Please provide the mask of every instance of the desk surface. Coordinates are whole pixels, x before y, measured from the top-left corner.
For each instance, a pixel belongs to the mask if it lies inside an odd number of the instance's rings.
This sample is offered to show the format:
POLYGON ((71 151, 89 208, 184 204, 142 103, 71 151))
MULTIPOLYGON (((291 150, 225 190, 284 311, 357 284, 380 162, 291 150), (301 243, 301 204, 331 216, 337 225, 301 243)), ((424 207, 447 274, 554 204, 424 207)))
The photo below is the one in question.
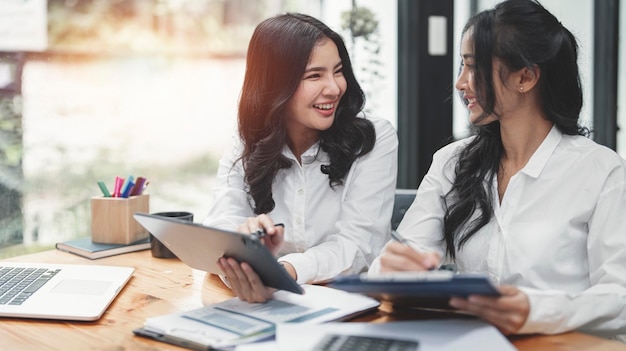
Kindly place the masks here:
MULTIPOLYGON (((152 257, 149 250, 110 257, 92 261, 78 256, 56 250, 52 250, 39 253, 11 258, 8 261, 118 265, 135 267, 136 271, 127 285, 113 302, 100 320, 93 322, 73 322, 0 318, 0 337, 3 349, 10 350, 181 350, 184 349, 133 335, 132 330, 141 326, 146 318, 200 307, 204 305, 219 302, 232 297, 230 290, 224 286, 218 277, 190 268, 177 259, 160 259, 152 257)), ((626 345, 580 333, 569 333, 555 336, 526 336, 509 338, 519 350, 596 350, 600 351, 617 350, 626 350, 626 345)), ((382 309, 377 312, 357 319, 361 321, 384 322, 398 319, 390 312, 382 309)))

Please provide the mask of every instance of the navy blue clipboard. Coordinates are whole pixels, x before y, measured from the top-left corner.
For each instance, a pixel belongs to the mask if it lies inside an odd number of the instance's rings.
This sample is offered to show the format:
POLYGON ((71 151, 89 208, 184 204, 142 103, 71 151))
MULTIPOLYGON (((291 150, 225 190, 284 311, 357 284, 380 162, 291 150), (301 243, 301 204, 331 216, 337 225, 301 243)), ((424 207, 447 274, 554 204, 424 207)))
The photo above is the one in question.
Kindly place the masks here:
POLYGON ((364 294, 381 300, 396 301, 404 301, 408 303, 413 300, 440 298, 449 298, 454 296, 465 297, 470 295, 501 296, 499 292, 487 276, 474 274, 458 274, 448 271, 430 271, 428 272, 421 272, 407 273, 403 272, 370 276, 364 274, 339 277, 328 283, 328 286, 345 291, 364 294))

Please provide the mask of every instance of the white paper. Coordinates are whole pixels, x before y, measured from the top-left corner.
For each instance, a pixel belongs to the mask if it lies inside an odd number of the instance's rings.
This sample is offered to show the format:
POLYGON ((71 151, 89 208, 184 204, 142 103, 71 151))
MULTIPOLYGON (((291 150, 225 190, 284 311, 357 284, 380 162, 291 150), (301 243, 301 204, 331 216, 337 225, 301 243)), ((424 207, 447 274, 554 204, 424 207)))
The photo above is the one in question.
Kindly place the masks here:
POLYGON ((362 295, 349 293, 343 291, 316 285, 302 285, 305 291, 303 295, 291 293, 286 291, 279 291, 274 294, 274 299, 265 304, 243 302, 238 298, 233 298, 223 302, 188 311, 150 318, 145 321, 144 328, 157 333, 190 341, 209 346, 220 347, 245 343, 266 339, 275 335, 275 325, 281 323, 312 324, 338 320, 362 311, 373 309, 379 306, 379 302, 371 298, 362 295))

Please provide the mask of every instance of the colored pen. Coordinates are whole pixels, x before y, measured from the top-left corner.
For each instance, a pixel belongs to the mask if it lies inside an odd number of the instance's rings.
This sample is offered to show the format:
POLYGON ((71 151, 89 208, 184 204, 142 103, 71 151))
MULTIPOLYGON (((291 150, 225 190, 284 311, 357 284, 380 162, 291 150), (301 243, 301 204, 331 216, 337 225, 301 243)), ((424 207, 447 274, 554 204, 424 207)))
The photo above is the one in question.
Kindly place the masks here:
MULTIPOLYGON (((254 232, 250 234, 257 239, 260 239, 266 236, 267 234, 264 228, 259 228, 254 232)), ((284 224, 282 223, 277 223, 273 225, 276 227, 278 227, 279 226, 284 228, 284 224)))
POLYGON ((131 175, 129 175, 126 179, 121 189, 120 196, 121 197, 128 197, 128 193, 129 194, 131 189, 134 184, 134 177, 131 175))
POLYGON ((102 192, 105 198, 106 197, 111 197, 111 195, 106 186, 104 182, 102 181, 98 181, 97 183, 102 192))
POLYGON ((146 180, 144 177, 139 176, 136 181, 134 186, 132 188, 130 195, 131 196, 141 195, 143 191, 146 180))
POLYGON ((135 183, 133 183, 132 181, 128 183, 124 189, 121 195, 122 198, 128 198, 130 194, 131 190, 133 187, 135 183))
POLYGON ((124 178, 118 177, 120 176, 116 176, 115 181, 114 188, 113 197, 120 197, 121 195, 122 187, 124 182, 124 178))

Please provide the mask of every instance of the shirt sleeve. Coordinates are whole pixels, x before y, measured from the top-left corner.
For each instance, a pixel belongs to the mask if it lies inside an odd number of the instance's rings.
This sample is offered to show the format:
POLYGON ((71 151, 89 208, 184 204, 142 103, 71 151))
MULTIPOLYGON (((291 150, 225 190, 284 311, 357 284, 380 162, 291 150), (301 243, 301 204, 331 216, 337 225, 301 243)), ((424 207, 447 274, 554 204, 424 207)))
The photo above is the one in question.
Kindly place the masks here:
POLYGON ((345 188, 339 218, 334 226, 335 231, 329 234, 317 245, 309 248, 302 253, 292 253, 281 257, 278 261, 286 261, 293 265, 297 273, 298 283, 322 282, 333 278, 341 274, 352 274, 365 271, 389 237, 390 225, 397 175, 397 155, 398 141, 396 131, 387 120, 375 120, 377 138, 375 146, 371 152, 356 160, 345 180, 345 188))
MULTIPOLYGON (((445 210, 442 198, 450 187, 454 163, 450 161, 458 143, 439 149, 433 156, 433 160, 429 169, 418 187, 415 200, 407 210, 397 229, 398 233, 406 239, 408 245, 421 252, 436 252, 444 258, 445 248, 442 241, 443 225, 445 210)), ((376 274, 380 272, 380 257, 376 257, 368 273, 376 274)))
POLYGON ((255 216, 251 205, 251 200, 245 190, 244 173, 241 161, 238 159, 241 155, 242 145, 240 138, 233 136, 231 144, 224 152, 219 161, 218 170, 216 178, 216 184, 213 190, 213 195, 212 204, 203 223, 205 225, 228 230, 236 230, 249 217, 255 216))
POLYGON ((621 165, 612 169, 605 181, 589 223, 587 246, 590 288, 579 292, 569 292, 521 288, 528 296, 531 308, 528 318, 520 333, 544 333, 549 334, 565 332, 575 329, 602 336, 607 335, 626 334, 626 184, 626 166, 621 159, 621 165))

